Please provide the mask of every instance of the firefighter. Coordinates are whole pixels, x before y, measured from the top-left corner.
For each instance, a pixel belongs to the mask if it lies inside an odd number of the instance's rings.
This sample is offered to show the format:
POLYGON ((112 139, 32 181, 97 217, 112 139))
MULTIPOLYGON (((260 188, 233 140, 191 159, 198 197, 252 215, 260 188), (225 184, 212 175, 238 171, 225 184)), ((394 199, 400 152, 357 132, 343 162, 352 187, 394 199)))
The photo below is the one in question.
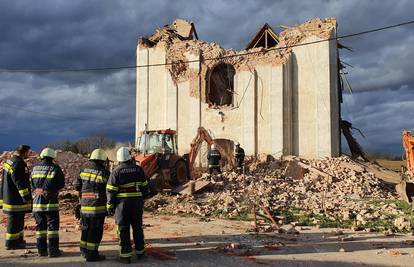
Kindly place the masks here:
POLYGON ((95 149, 90 156, 90 162, 80 173, 75 184, 75 190, 79 193, 80 201, 80 216, 82 228, 80 247, 81 252, 86 259, 86 261, 98 261, 105 260, 105 256, 98 253, 98 249, 103 235, 103 231, 104 221, 107 214, 106 207, 107 200, 106 195, 106 186, 110 173, 107 168, 106 163, 108 158, 106 152, 101 149, 95 149))
POLYGON ((44 148, 41 152, 40 157, 42 161, 38 165, 34 166, 31 176, 32 189, 33 193, 33 211, 36 224, 36 229, 37 247, 39 256, 57 257, 61 255, 61 250, 59 250, 59 214, 58 193, 64 186, 64 175, 60 167, 56 164, 53 161, 56 156, 56 152, 50 148, 44 148))
POLYGON ((244 149, 240 147, 240 143, 236 142, 235 147, 235 159, 237 170, 240 173, 244 173, 243 169, 244 163, 245 154, 244 149))
POLYGON ((24 160, 27 159, 30 152, 30 146, 26 145, 21 145, 17 147, 13 157, 7 160, 3 165, 3 174, 0 183, 0 201, 3 205, 3 212, 8 215, 5 239, 5 246, 7 250, 21 249, 25 248, 26 244, 23 233, 25 213, 30 213, 32 208, 31 203, 31 196, 29 174, 28 168, 24 160))
POLYGON ((212 144, 211 146, 211 150, 209 151, 207 156, 208 162, 208 170, 209 174, 221 173, 220 165, 221 155, 219 151, 217 149, 216 144, 212 144))
POLYGON ((132 249, 130 239, 130 228, 132 225, 134 244, 135 242, 135 251, 138 259, 142 258, 145 252, 142 222, 144 198, 147 197, 148 185, 145 175, 141 167, 135 164, 132 159, 130 152, 126 147, 121 147, 117 152, 117 159, 120 165, 112 171, 107 186, 107 193, 108 201, 107 208, 109 215, 115 214, 115 219, 118 226, 118 234, 120 246, 120 263, 131 263, 132 249))

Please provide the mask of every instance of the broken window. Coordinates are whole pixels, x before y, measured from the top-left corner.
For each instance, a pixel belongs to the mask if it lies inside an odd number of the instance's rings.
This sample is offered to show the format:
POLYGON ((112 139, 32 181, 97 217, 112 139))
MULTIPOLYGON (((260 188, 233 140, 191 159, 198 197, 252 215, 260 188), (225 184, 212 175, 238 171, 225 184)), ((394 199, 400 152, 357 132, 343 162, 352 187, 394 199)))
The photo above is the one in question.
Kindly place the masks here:
POLYGON ((209 81, 208 96, 207 94, 209 104, 218 106, 229 105, 233 105, 234 82, 235 68, 230 64, 224 63, 220 63, 213 68, 210 73, 209 77, 209 81))

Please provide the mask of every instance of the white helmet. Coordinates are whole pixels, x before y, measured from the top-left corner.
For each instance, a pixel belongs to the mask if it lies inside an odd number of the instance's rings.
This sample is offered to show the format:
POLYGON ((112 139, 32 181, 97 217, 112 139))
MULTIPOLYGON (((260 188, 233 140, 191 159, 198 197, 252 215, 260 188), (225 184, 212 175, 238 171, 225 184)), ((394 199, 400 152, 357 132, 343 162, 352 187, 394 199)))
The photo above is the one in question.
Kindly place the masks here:
POLYGON ((216 144, 213 143, 211 146, 211 149, 214 150, 216 149, 216 144))
POLYGON ((239 142, 235 142, 235 146, 240 146, 240 143, 239 142))
POLYGON ((56 154, 55 150, 54 150, 50 148, 47 147, 43 149, 40 154, 40 158, 43 159, 46 157, 49 157, 54 159, 55 157, 56 159, 56 154))
POLYGON ((121 162, 125 162, 131 159, 132 158, 129 149, 125 147, 122 147, 117 150, 117 161, 121 162))
POLYGON ((108 157, 107 156, 106 152, 102 149, 97 149, 93 150, 93 151, 90 156, 90 160, 97 160, 106 161, 108 157))

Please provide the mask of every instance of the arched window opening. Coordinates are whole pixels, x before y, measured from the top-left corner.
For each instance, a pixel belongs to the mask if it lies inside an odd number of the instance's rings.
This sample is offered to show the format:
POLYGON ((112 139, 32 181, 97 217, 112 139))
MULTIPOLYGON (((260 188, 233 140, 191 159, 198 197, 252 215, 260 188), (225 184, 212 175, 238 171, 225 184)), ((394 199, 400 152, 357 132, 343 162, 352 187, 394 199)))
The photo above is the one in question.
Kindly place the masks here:
POLYGON ((233 105, 234 84, 235 68, 230 64, 224 63, 220 63, 214 67, 211 71, 209 78, 208 103, 211 105, 218 106, 233 105))

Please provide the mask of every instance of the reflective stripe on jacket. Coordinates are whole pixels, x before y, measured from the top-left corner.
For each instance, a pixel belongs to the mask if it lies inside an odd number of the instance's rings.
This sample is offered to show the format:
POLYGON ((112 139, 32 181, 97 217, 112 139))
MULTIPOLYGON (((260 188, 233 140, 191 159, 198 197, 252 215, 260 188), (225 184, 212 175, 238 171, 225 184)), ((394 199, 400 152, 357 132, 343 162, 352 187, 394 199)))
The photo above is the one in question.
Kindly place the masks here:
POLYGON ((108 208, 114 207, 121 201, 133 201, 138 198, 141 199, 147 197, 148 187, 148 183, 142 168, 131 161, 121 163, 111 174, 108 183, 106 187, 107 191, 108 203, 108 208))
POLYGON ((219 167, 220 165, 221 155, 219 151, 215 149, 213 151, 213 149, 209 151, 207 156, 208 162, 209 167, 219 167))
POLYGON ((1 177, 0 186, 0 202, 4 212, 6 213, 19 212, 30 212, 32 208, 31 203, 31 194, 30 187, 29 174, 28 169, 26 164, 22 158, 18 156, 14 156, 3 163, 3 172, 1 177))
POLYGON ((85 215, 106 215, 106 204, 107 200, 106 195, 106 184, 108 180, 110 174, 103 164, 96 161, 91 161, 80 173, 75 183, 75 190, 79 192, 81 208, 80 212, 85 215))
POLYGON ((52 159, 44 158, 42 162, 35 166, 34 167, 31 174, 31 181, 33 193, 33 212, 40 212, 55 211, 59 210, 58 196, 58 192, 64 187, 64 175, 61 169, 58 165, 53 163, 52 159))

